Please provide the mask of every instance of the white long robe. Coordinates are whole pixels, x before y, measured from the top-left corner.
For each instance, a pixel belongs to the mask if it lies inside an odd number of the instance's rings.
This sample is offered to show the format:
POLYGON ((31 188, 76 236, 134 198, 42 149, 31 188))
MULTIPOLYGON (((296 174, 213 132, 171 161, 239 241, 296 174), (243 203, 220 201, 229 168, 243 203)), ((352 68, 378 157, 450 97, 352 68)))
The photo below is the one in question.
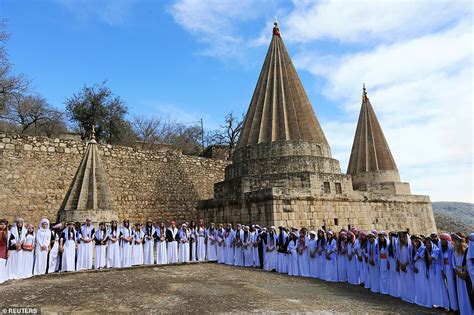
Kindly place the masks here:
POLYGON ((206 230, 204 226, 196 228, 196 243, 197 259, 198 261, 202 261, 206 260, 206 230))
POLYGON ((347 246, 346 242, 341 242, 340 249, 338 247, 337 260, 337 265, 338 281, 341 282, 347 282, 347 246))
POLYGON ((217 231, 217 237, 216 235, 217 240, 216 245, 217 243, 217 257, 218 263, 224 264, 225 262, 225 242, 224 235, 225 231, 222 229, 217 231))
POLYGON ((155 260, 154 259, 154 236, 156 231, 154 227, 153 226, 147 227, 149 226, 145 226, 143 229, 144 235, 145 235, 143 249, 144 247, 144 263, 145 265, 149 265, 154 264, 155 260))
POLYGON ((259 233, 256 231, 255 231, 251 233, 251 238, 253 254, 254 262, 254 267, 259 267, 261 266, 259 253, 258 246, 259 233))
POLYGON ((397 254, 400 264, 404 264, 409 263, 404 272, 400 267, 400 295, 401 299, 405 301, 405 302, 414 303, 415 299, 414 293, 415 291, 415 282, 413 268, 413 264, 411 260, 411 243, 407 246, 402 246, 401 248, 397 246, 398 253, 397 254))
POLYGON ((190 246, 189 242, 190 232, 186 229, 181 229, 179 232, 180 241, 179 242, 179 256, 178 261, 181 263, 186 263, 190 261, 190 246))
POLYGON ((308 250, 309 268, 310 276, 313 278, 318 278, 317 256, 315 252, 316 248, 316 239, 309 239, 307 245, 308 243, 308 250), (313 257, 311 257, 311 253, 314 253, 313 257))
POLYGON ((95 252, 94 265, 94 269, 98 269, 105 268, 107 264, 106 253, 107 246, 106 244, 107 234, 107 230, 100 230, 100 229, 96 231, 95 236, 95 252))
POLYGON ((298 245, 297 240, 290 240, 290 241, 288 245, 288 275, 293 276, 299 276, 298 255, 298 245))
POLYGON ((66 272, 75 271, 76 244, 76 231, 72 228, 66 227, 63 232, 64 248, 62 255, 62 262, 61 271, 66 272))
POLYGON ((138 231, 134 230, 133 233, 133 242, 132 247, 131 264, 134 265, 142 265, 144 256, 143 249, 143 242, 144 234, 142 231, 138 231))
POLYGON ((453 255, 454 249, 452 244, 449 241, 447 249, 444 253, 440 246, 440 252, 442 267, 443 272, 445 273, 449 300, 449 310, 458 310, 458 303, 457 298, 455 278, 453 266, 453 255))
POLYGON ((333 240, 327 242, 325 248, 325 255, 323 255, 325 261, 326 281, 336 282, 338 281, 337 272, 337 257, 336 253, 337 249, 337 244, 335 239, 331 239, 333 240), (330 259, 328 261, 327 257, 328 255, 330 259))
POLYGON ((129 238, 129 237, 133 238, 132 231, 130 227, 128 227, 122 226, 120 233, 121 237, 120 242, 120 249, 121 267, 130 267, 132 262, 132 243, 131 241, 127 241, 123 238, 129 238))
POLYGON ((278 261, 277 260, 277 255, 276 238, 277 238, 276 234, 271 235, 271 233, 267 233, 267 239, 264 262, 264 269, 268 271, 275 270, 276 270, 278 261))
POLYGON ((317 241, 316 247, 317 251, 316 256, 317 271, 318 279, 325 280, 326 280, 326 270, 325 265, 326 267, 325 248, 325 241, 326 240, 322 239, 317 241))
POLYGON ((217 231, 216 229, 212 230, 212 232, 209 228, 206 232, 207 234, 207 259, 210 261, 217 261, 217 241, 216 237, 217 231))
POLYGON ((280 273, 288 273, 288 254, 281 251, 284 249, 286 242, 288 238, 288 234, 284 231, 283 230, 278 234, 277 241, 277 266, 276 271, 280 273), (279 249, 281 248, 282 250, 279 249))
POLYGON ((108 236, 107 255, 107 268, 120 268, 121 266, 120 252, 119 237, 120 233, 118 228, 114 230, 113 231, 110 227, 108 230, 107 238, 108 236), (112 238, 117 240, 114 243, 112 240, 112 238))
MULTIPOLYGON (((456 280, 457 294, 458 304, 460 315, 470 315, 474 314, 474 310, 469 297, 469 293, 467 287, 467 282, 456 275, 456 280)), ((463 271, 463 265, 464 255, 458 255, 455 251, 453 254, 453 267, 459 271, 463 271)))
POLYGON ((233 244, 233 235, 232 231, 226 231, 224 236, 225 246, 225 264, 229 265, 233 265, 234 263, 234 248, 232 242, 233 244))
POLYGON ((82 224, 80 231, 79 236, 78 256, 76 270, 87 270, 92 269, 93 261, 93 245, 92 241, 95 233, 93 225, 87 226, 86 224, 82 224))
POLYGON ((348 283, 354 285, 359 285, 360 283, 359 277, 359 273, 357 269, 357 261, 358 261, 354 245, 356 245, 349 242, 347 245, 347 259, 346 263, 347 263, 346 267, 347 273, 348 283))
POLYGON ((414 291, 415 299, 415 303, 421 306, 426 307, 431 307, 432 305, 430 291, 429 282, 427 277, 427 273, 425 259, 424 254, 425 256, 425 247, 423 244, 418 250, 414 258, 414 264, 418 272, 414 273, 415 281, 415 293, 414 291))
POLYGON ((244 231, 243 243, 242 243, 244 262, 244 266, 249 267, 253 267, 254 265, 253 250, 251 237, 251 233, 247 231, 247 235, 244 231))
POLYGON ((51 237, 51 232, 49 228, 49 220, 48 222, 48 228, 44 229, 42 228, 42 224, 43 220, 42 220, 36 236, 35 262, 34 267, 34 275, 38 275, 45 274, 47 269, 48 250, 49 248, 51 237), (45 249, 43 250, 41 249, 42 245, 45 249))
POLYGON ((311 276, 310 272, 309 261, 309 251, 307 246, 307 242, 306 238, 299 238, 297 242, 298 244, 298 265, 299 275, 303 277, 309 277, 311 276))
POLYGON ((379 293, 380 291, 380 269, 378 263, 377 247, 377 243, 375 239, 371 244, 370 239, 367 244, 368 265, 368 269, 370 284, 370 288, 371 292, 375 293, 379 293), (374 265, 370 264, 370 260, 373 260, 374 264, 374 265))
POLYGON ((431 296, 432 302, 435 307, 449 308, 449 301, 447 288, 443 277, 442 270, 442 264, 440 251, 434 243, 432 246, 431 256, 433 259, 430 264, 428 273, 429 277, 429 283, 431 290, 431 296))
POLYGON ((157 237, 157 243, 156 247, 157 255, 157 259, 156 263, 159 264, 167 264, 168 262, 167 251, 166 232, 166 228, 163 229, 163 234, 160 227, 156 229, 157 237))
POLYGON ((190 260, 193 261, 197 261, 197 241, 196 228, 191 228, 190 231, 190 237, 189 241, 190 245, 190 260))
POLYGON ((59 271, 60 267, 60 258, 59 247, 60 233, 58 232, 53 232, 51 237, 55 238, 54 239, 54 242, 52 247, 49 253, 49 260, 48 273, 53 273, 59 271))
POLYGON ((234 234, 234 265, 237 266, 244 266, 244 262, 243 249, 242 245, 244 232, 243 230, 236 230, 234 234))
POLYGON ((388 260, 388 247, 389 245, 387 240, 387 244, 385 248, 381 246, 378 247, 378 251, 377 256, 379 272, 379 285, 380 293, 383 294, 389 294, 390 288, 390 272, 388 266, 389 261, 388 260))
POLYGON ((167 253, 168 263, 177 263, 179 262, 178 251, 178 243, 176 239, 177 236, 179 231, 176 227, 171 229, 171 227, 167 229, 169 230, 172 236, 172 239, 168 241, 167 253))
MULTIPOLYGON (((7 272, 10 279, 20 279, 22 275, 21 274, 21 267, 23 264, 23 249, 17 250, 9 250, 9 256, 7 262, 7 272)), ((24 242, 26 235, 27 231, 25 227, 21 227, 20 232, 15 224, 10 230, 8 241, 8 244, 14 245, 24 242)))
POLYGON ((35 255, 34 251, 35 235, 33 234, 27 234, 25 238, 24 247, 30 246, 34 247, 32 251, 24 250, 23 253, 23 265, 22 265, 20 273, 21 273, 21 278, 28 278, 33 276, 34 260, 34 255, 35 255))

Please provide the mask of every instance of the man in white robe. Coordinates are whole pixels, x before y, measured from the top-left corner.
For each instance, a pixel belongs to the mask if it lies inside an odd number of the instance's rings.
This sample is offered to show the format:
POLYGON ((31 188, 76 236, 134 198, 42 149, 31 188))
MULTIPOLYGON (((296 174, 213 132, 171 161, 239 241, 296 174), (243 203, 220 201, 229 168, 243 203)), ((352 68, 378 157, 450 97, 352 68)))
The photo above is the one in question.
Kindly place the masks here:
POLYGON ((45 274, 47 269, 47 264, 48 254, 50 247, 51 235, 51 231, 49 228, 49 220, 44 218, 40 222, 37 234, 36 235, 35 263, 34 266, 34 275, 38 275, 45 274))
POLYGON ((243 253, 243 240, 244 232, 242 228, 241 224, 236 224, 236 229, 234 233, 234 265, 237 266, 244 266, 243 253))
POLYGON ((78 246, 76 238, 76 232, 74 228, 74 222, 68 222, 67 227, 63 230, 60 242, 60 250, 62 253, 62 265, 61 270, 64 272, 75 271, 75 262, 76 250, 78 246))
POLYGON ((97 269, 105 268, 106 266, 106 253, 107 235, 107 231, 106 226, 104 222, 101 222, 94 236, 95 246, 95 251, 94 268, 97 269))
POLYGON ((217 231, 214 223, 211 223, 210 227, 209 228, 206 232, 207 246, 207 259, 210 261, 217 261, 217 231))
POLYGON ((242 244, 244 260, 244 266, 249 267, 253 267, 254 265, 253 249, 252 242, 252 237, 249 226, 244 226, 244 231, 242 240, 242 244))
POLYGON ((157 259, 156 263, 159 264, 166 264, 168 263, 167 252, 166 231, 167 229, 164 223, 165 222, 161 222, 159 227, 156 229, 157 247, 156 245, 157 251, 157 259))
POLYGON ((120 247, 121 263, 121 267, 130 267, 132 262, 131 258, 132 250, 132 246, 133 236, 129 221, 130 220, 126 219, 123 222, 123 226, 121 227, 120 234, 120 247))
POLYGON ((107 235, 108 244, 107 245, 107 268, 120 268, 121 266, 120 251, 120 247, 119 242, 120 232, 118 226, 117 221, 113 220, 108 230, 107 235))
POLYGON ((279 226, 279 232, 277 240, 277 266, 276 271, 280 273, 288 273, 288 255, 287 248, 288 244, 287 242, 288 238, 288 234, 283 226, 279 226))
POLYGON ((223 227, 223 224, 219 224, 219 227, 216 234, 217 251, 217 255, 218 263, 223 264, 225 263, 225 231, 223 227))
POLYGON ((186 263, 190 261, 190 242, 189 244, 190 236, 190 231, 187 227, 187 224, 184 223, 179 231, 179 250, 178 248, 179 254, 178 261, 181 263, 186 263))
POLYGON ((254 267, 260 267, 259 250, 259 246, 260 240, 258 236, 259 236, 259 232, 254 225, 253 227, 252 225, 250 233, 251 235, 251 243, 253 254, 254 263, 254 267))
POLYGON ((21 267, 23 264, 23 253, 22 246, 24 242, 27 233, 27 229, 23 225, 25 221, 21 218, 17 218, 16 223, 10 230, 10 234, 8 242, 9 256, 7 262, 7 271, 10 279, 17 279, 21 278, 21 267))
POLYGON ((170 227, 167 229, 166 233, 166 237, 168 244, 167 253, 168 259, 168 263, 178 263, 178 253, 179 231, 177 227, 176 226, 176 221, 172 220, 171 223, 170 227))
POLYGON ((95 232, 94 226, 92 225, 92 221, 90 217, 86 218, 86 219, 84 224, 80 227, 79 236, 78 242, 79 242, 78 256, 77 263, 77 271, 84 270, 88 270, 92 269, 93 255, 93 243, 92 243, 95 232))

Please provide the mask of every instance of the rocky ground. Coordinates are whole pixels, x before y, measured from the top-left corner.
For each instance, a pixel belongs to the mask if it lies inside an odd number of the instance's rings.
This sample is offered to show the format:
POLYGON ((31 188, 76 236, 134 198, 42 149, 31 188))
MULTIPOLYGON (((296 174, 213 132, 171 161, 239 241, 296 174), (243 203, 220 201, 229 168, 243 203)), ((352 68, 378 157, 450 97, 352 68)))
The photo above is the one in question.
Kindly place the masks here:
POLYGON ((417 314, 440 313, 434 310, 423 308, 403 302, 394 298, 371 293, 359 286, 352 286, 345 283, 330 283, 313 279, 297 278, 248 268, 239 268, 209 263, 166 266, 138 267, 129 269, 71 273, 49 275, 23 280, 8 282, 0 285, 0 307, 39 307, 42 314, 61 313, 112 312, 167 313, 211 312, 215 313, 234 312, 276 312, 359 313, 392 313, 417 314))

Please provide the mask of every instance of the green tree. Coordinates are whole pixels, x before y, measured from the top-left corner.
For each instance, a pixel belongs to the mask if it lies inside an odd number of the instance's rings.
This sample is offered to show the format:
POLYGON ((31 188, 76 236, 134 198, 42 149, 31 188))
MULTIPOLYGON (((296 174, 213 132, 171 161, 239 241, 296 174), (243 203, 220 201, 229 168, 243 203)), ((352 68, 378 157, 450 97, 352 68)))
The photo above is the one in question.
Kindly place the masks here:
POLYGON ((110 89, 106 86, 105 81, 100 84, 96 84, 92 86, 84 86, 83 89, 66 100, 66 108, 69 118, 76 126, 83 138, 88 137, 93 125, 96 127, 96 138, 100 141, 106 142, 112 144, 122 144, 129 142, 129 138, 133 132, 130 123, 124 119, 129 110, 120 97, 114 95, 110 89))

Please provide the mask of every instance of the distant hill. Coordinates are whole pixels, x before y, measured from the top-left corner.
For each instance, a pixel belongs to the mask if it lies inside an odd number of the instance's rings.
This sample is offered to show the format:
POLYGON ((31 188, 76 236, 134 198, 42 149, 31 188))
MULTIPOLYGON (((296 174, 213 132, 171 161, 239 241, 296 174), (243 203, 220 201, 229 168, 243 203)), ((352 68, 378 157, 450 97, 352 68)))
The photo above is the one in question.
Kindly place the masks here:
POLYGON ((433 202, 432 204, 436 223, 438 230, 443 231, 453 232, 457 232, 461 231, 465 233, 470 233, 474 232, 474 203, 452 202, 433 202))

